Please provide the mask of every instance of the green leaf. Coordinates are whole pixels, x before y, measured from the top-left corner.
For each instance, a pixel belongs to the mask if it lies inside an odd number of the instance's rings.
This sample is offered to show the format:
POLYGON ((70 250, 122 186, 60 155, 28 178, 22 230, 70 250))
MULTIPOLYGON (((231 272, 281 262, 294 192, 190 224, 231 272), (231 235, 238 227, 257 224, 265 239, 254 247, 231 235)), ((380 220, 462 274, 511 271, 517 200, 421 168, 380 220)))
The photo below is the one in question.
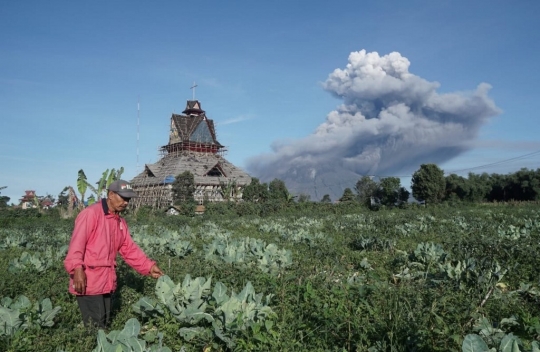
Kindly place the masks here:
POLYGON ((143 340, 139 340, 135 335, 134 337, 130 337, 127 342, 128 342, 128 346, 135 352, 144 352, 146 349, 146 342, 143 340))
POLYGON ((54 317, 60 312, 61 308, 62 307, 58 306, 53 309, 48 310, 44 310, 41 314, 39 320, 40 320, 40 324, 41 326, 52 327, 54 324, 54 317))
POLYGON ((520 350, 519 345, 517 340, 514 340, 512 347, 512 348, 511 352, 520 352, 520 350))
POLYGON ((137 319, 133 318, 130 318, 126 323, 121 333, 122 335, 132 337, 137 337, 140 331, 140 324, 137 319))
POLYGON ((51 300, 48 298, 46 298, 42 300, 41 305, 41 310, 44 311, 48 311, 53 309, 51 300))
POLYGON ((487 345, 479 335, 474 334, 470 334, 465 336, 465 338, 462 345, 462 351, 465 352, 488 352, 489 350, 488 346, 487 345))
POLYGON ((0 301, 0 305, 4 307, 8 308, 10 307, 13 300, 9 297, 3 297, 0 301))
POLYGON ((511 333, 506 335, 505 335, 503 339, 501 341, 499 348, 500 352, 520 352, 518 344, 519 339, 511 333))
POLYGON ((106 184, 106 188, 108 189, 111 183, 115 181, 116 179, 116 173, 114 167, 110 172, 107 179, 106 184))
POLYGON ((78 172, 77 186, 78 190, 81 195, 81 201, 84 201, 84 194, 86 193, 87 187, 87 178, 83 170, 81 168, 78 172))
POLYGON ((117 170, 115 179, 118 180, 120 179, 124 171, 124 167, 122 166, 123 167, 119 167, 121 168, 117 170))
POLYGON ((178 330, 178 332, 182 338, 186 340, 186 341, 190 341, 198 336, 203 333, 205 329, 202 327, 192 327, 188 328, 182 328, 178 330))
POLYGON ((110 169, 106 169, 103 173, 101 178, 98 184, 98 189, 97 187, 98 193, 98 198, 101 198, 102 194, 102 193, 105 189, 107 185, 106 186, 107 177, 109 170, 110 169))
POLYGON ((271 320, 265 320, 265 327, 267 331, 270 331, 272 329, 273 325, 273 321, 271 320))
POLYGON ((173 290, 175 286, 174 282, 171 279, 168 275, 163 275, 158 279, 156 284, 155 293, 159 300, 164 304, 168 305, 172 301, 174 297, 173 290))
POLYGON ((226 293, 227 289, 225 285, 221 282, 217 282, 214 287, 213 293, 212 296, 216 301, 217 305, 220 305, 224 302, 229 299, 228 295, 226 293))
POLYGON ((241 302, 247 301, 248 297, 253 297, 255 293, 255 291, 250 281, 249 280, 246 284, 246 285, 242 291, 237 295, 237 297, 241 302))
POLYGON ((155 299, 144 296, 138 301, 132 305, 133 310, 137 313, 142 315, 143 317, 159 315, 163 315, 164 312, 162 307, 155 299))
POLYGON ((32 304, 26 296, 22 295, 20 295, 11 303, 10 308, 13 309, 24 309, 28 308, 32 306, 32 304))
POLYGON ((532 349, 532 352, 540 352, 540 346, 538 342, 537 341, 533 341, 531 345, 532 349))
POLYGON ((23 322, 20 318, 20 313, 18 309, 13 310, 5 307, 0 307, 0 336, 5 335, 10 335, 14 333, 21 327, 23 322))

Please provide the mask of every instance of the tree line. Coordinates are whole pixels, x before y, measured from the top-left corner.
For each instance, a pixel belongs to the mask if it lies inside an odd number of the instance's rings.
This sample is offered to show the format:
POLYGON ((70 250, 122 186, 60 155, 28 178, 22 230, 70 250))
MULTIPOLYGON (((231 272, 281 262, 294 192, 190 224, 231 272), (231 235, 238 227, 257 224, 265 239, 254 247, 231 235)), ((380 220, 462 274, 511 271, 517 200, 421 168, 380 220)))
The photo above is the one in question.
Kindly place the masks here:
MULTIPOLYGON (((540 169, 534 170, 522 169, 516 172, 504 175, 498 174, 479 174, 469 173, 468 177, 452 174, 445 176, 444 171, 435 164, 422 164, 418 170, 412 175, 411 186, 412 193, 402 185, 399 177, 387 177, 378 179, 368 176, 364 176, 359 179, 353 188, 346 188, 341 196, 337 201, 341 203, 359 203, 374 208, 384 206, 390 207, 407 205, 412 201, 428 204, 435 204, 448 201, 483 202, 530 201, 540 200, 540 169)), ((283 180, 275 179, 268 183, 261 183, 258 178, 252 178, 252 182, 242 189, 242 202, 257 203, 299 203, 311 201, 310 196, 305 194, 293 195, 287 188, 283 180)), ((185 204, 189 200, 193 199, 194 185, 193 175, 188 171, 177 177, 173 187, 173 199, 177 205, 185 204)), ((231 185, 222 185, 223 198, 229 200, 238 199, 231 196, 231 185)), ((332 203, 331 197, 327 194, 317 201, 324 203, 332 203)))

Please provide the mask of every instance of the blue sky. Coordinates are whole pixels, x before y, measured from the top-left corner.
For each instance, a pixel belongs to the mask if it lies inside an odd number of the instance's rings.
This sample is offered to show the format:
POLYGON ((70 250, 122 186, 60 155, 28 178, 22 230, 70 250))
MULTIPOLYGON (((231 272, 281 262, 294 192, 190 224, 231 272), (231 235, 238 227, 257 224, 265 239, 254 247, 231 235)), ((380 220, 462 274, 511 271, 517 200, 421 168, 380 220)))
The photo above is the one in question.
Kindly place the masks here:
MULTIPOLYGON (((487 114, 459 145, 461 149, 443 157, 423 156, 397 168, 375 169, 408 175, 424 162, 437 162, 446 171, 460 170, 465 176, 470 168, 504 160, 539 151, 540 71, 537 67, 540 50, 540 1, 473 1, 311 1, 159 1, 94 1, 90 2, 56 1, 11 1, 3 3, 0 13, 0 186, 8 186, 2 193, 16 203, 26 190, 36 190, 38 195, 58 195, 64 186, 76 186, 77 171, 83 168, 90 181, 98 180, 105 169, 125 167, 124 178, 131 179, 143 165, 158 161, 158 148, 167 143, 170 116, 183 110, 187 100, 192 98, 191 84, 198 83, 195 95, 216 125, 218 140, 228 148, 226 159, 249 171, 264 172, 264 167, 253 167, 259 159, 280 162, 279 146, 289 145, 292 150, 321 128, 329 115, 347 100, 328 87, 328 82, 335 69, 346 70, 352 52, 378 53, 381 59, 395 51, 410 63, 407 71, 427 82, 438 82, 436 94, 463 94, 471 96, 482 82, 492 87, 485 95, 500 112, 487 114), (139 153, 137 162, 137 104, 140 100, 139 153)), ((508 173, 523 167, 540 168, 540 154, 471 171, 478 173, 508 173)))

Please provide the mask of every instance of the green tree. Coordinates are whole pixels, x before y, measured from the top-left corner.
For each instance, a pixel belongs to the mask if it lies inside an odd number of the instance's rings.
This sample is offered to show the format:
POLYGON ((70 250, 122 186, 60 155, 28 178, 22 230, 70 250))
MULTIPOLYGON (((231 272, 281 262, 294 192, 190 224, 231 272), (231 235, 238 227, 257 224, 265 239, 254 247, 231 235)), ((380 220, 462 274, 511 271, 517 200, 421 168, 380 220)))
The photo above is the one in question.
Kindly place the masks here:
POLYGON ((258 178, 253 177, 250 184, 244 187, 242 195, 242 199, 249 202, 263 202, 267 201, 269 197, 268 186, 266 183, 261 184, 258 178))
POLYGON ((66 209, 69 203, 69 193, 65 193, 68 192, 68 187, 66 187, 61 191, 63 192, 59 193, 57 199, 58 197, 57 205, 66 209))
MULTIPOLYGON (((8 206, 8 203, 10 199, 10 197, 4 196, 0 196, 0 208, 4 208, 8 206)), ((7 188, 7 186, 2 186, 1 188, 0 186, 0 190, 7 188)), ((0 193, 1 195, 1 191, 0 193)))
POLYGON ((492 202, 494 201, 503 202, 509 200, 510 190, 510 184, 511 176, 495 174, 490 174, 491 186, 491 190, 488 196, 487 200, 492 202))
POLYGON ((413 174, 411 187, 413 196, 420 201, 425 201, 426 203, 439 203, 443 198, 445 194, 446 183, 444 175, 444 171, 434 164, 422 164, 419 169, 413 174))
POLYGON ((311 197, 309 194, 303 194, 303 193, 298 196, 298 202, 301 203, 305 203, 310 201, 311 197))
POLYGON ((371 197, 375 196, 378 188, 378 184, 369 176, 364 176, 359 180, 358 180, 355 186, 355 190, 357 194, 358 201, 362 204, 366 204, 366 205, 370 203, 371 197))
POLYGON ((344 192, 343 194, 339 200, 339 202, 346 203, 354 202, 356 199, 356 197, 350 188, 345 188, 344 192))
POLYGON ((515 178, 514 187, 516 196, 516 200, 531 201, 540 199, 540 168, 536 172, 533 170, 529 170, 525 168, 522 168, 514 174, 514 180, 515 178))
POLYGON ((379 199, 381 204, 388 206, 394 206, 398 203, 399 197, 400 187, 401 187, 400 183, 400 179, 396 177, 387 177, 380 180, 376 194, 379 199))
POLYGON ((195 203, 194 198, 195 186, 194 175, 189 171, 185 171, 177 176, 172 184, 173 202, 176 205, 180 205, 185 204, 187 205, 195 203))
POLYGON ((276 178, 269 183, 269 198, 273 200, 281 201, 285 202, 289 202, 291 196, 285 184, 282 180, 276 178))
POLYGON ((482 202, 486 200, 488 196, 492 189, 490 176, 486 172, 480 175, 469 173, 467 182, 468 186, 468 193, 465 199, 472 202, 482 202))
POLYGON ((325 194, 321 200, 320 202, 323 203, 331 203, 331 199, 329 195, 330 194, 325 194))
POLYGON ((451 174, 445 177, 445 195, 444 199, 447 200, 459 199, 460 200, 466 200, 470 192, 469 184, 467 179, 461 176, 455 174, 451 174))
POLYGON ((400 187, 398 191, 398 202, 400 205, 405 204, 407 204, 410 197, 410 193, 406 188, 402 187, 400 187))

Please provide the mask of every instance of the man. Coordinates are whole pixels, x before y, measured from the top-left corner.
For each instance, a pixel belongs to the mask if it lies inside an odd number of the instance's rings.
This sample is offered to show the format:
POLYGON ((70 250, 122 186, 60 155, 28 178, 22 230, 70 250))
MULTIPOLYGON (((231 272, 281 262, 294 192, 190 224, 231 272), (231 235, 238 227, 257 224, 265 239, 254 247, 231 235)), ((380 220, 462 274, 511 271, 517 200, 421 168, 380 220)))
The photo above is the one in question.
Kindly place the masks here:
POLYGON ((115 291, 117 284, 115 266, 117 253, 121 254, 125 262, 141 274, 158 278, 164 274, 156 263, 147 257, 132 239, 125 220, 119 214, 128 206, 129 200, 137 195, 129 183, 123 180, 117 180, 110 184, 106 198, 86 208, 77 216, 67 255, 64 261, 65 268, 70 275, 69 292, 76 295, 79 308, 85 325, 95 324, 101 328, 105 328, 110 318, 111 304, 111 294, 115 291))

